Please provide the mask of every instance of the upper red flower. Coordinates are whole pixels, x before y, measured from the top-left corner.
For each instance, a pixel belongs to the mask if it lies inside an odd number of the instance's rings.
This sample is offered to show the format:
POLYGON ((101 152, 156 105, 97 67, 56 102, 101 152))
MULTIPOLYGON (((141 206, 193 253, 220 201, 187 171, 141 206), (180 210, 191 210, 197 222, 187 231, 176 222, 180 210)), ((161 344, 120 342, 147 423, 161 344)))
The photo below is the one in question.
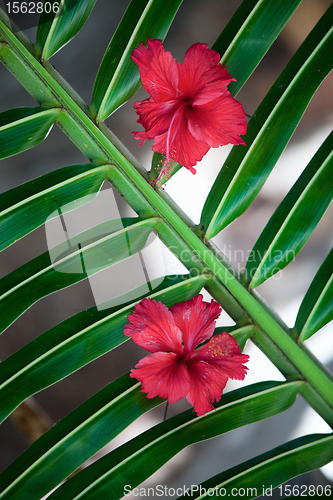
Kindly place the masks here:
POLYGON ((202 301, 202 295, 198 295, 192 299, 178 304, 169 309, 163 304, 147 298, 142 300, 128 318, 129 322, 125 327, 124 334, 132 338, 134 342, 152 353, 141 360, 131 372, 131 377, 138 379, 142 385, 142 392, 146 392, 149 399, 157 396, 164 398, 173 403, 186 396, 187 400, 192 404, 197 414, 202 415, 213 409, 212 402, 220 399, 228 378, 243 380, 247 369, 243 364, 248 361, 249 356, 241 354, 241 350, 233 337, 225 332, 215 336, 203 346, 195 350, 197 346, 212 337, 215 326, 215 320, 219 317, 221 310, 220 305, 213 300, 209 303, 202 301))
POLYGON ((170 159, 174 160, 189 169, 193 173, 197 173, 193 167, 211 148, 229 144, 246 144, 240 136, 245 134, 247 125, 244 111, 241 104, 231 96, 227 88, 230 82, 234 81, 224 67, 219 64, 220 55, 203 43, 196 43, 189 48, 185 55, 184 64, 180 63, 173 59, 170 52, 165 52, 161 41, 148 38, 148 49, 141 43, 132 53, 132 59, 138 65, 143 86, 152 97, 141 102, 136 102, 134 106, 140 118, 138 122, 143 125, 145 132, 133 132, 134 137, 141 140, 140 146, 148 139, 154 139, 153 151, 166 155, 165 165, 167 169, 170 159))

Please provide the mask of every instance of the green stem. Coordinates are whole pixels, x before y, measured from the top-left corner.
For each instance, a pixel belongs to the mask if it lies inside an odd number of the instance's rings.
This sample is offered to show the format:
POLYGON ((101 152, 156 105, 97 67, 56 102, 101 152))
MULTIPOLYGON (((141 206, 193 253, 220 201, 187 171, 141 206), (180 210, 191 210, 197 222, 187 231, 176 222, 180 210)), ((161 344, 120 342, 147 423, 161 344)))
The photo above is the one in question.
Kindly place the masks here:
POLYGON ((0 35, 4 42, 0 43, 0 58, 19 81, 37 101, 45 106, 62 108, 58 124, 68 136, 87 157, 95 163, 109 163, 114 166, 110 171, 109 180, 124 196, 127 201, 138 214, 145 217, 158 216, 160 220, 157 228, 160 238, 192 273, 207 274, 209 279, 207 289, 216 300, 220 302, 237 323, 242 324, 254 323, 257 327, 257 332, 253 337, 255 342, 288 379, 298 378, 305 380, 310 388, 302 392, 309 404, 333 427, 333 383, 318 361, 314 361, 291 337, 289 330, 281 321, 277 321, 272 312, 262 304, 259 298, 247 290, 241 283, 237 273, 224 257, 209 244, 205 245, 196 235, 194 225, 180 209, 173 204, 163 190, 155 191, 147 181, 147 173, 110 132, 104 124, 96 125, 89 115, 89 109, 48 63, 41 64, 28 49, 11 31, 6 25, 4 12, 0 12, 0 35))

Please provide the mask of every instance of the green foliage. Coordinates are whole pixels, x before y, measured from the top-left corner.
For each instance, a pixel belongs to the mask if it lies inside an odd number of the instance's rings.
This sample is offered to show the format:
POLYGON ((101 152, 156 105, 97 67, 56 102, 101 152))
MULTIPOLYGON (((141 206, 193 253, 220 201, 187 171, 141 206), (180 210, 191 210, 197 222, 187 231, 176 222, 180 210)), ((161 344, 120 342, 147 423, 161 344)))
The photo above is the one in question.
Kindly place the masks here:
POLYGON ((0 113, 0 159, 8 157, 26 150, 35 146, 45 139, 50 129, 60 114, 60 109, 23 108, 22 108, 17 108, 0 113))
POLYGON ((88 276, 85 267, 91 270, 92 274, 123 260, 143 248, 149 235, 158 220, 152 218, 132 224, 128 221, 124 220, 124 224, 130 224, 128 228, 119 229, 119 224, 116 220, 104 223, 97 228, 89 229, 60 244, 51 251, 59 257, 52 262, 50 258, 50 253, 46 252, 33 260, 22 266, 0 280, 1 313, 0 328, 1 333, 27 309, 44 296, 83 280, 88 276), (82 240, 86 242, 85 246, 81 247, 82 240))
POLYGON ((137 391, 140 384, 129 377, 125 375, 100 391, 55 426, 32 446, 9 468, 1 483, 2 493, 2 498, 18 498, 26 496, 32 497, 37 490, 39 495, 43 496, 75 470, 79 465, 114 437, 138 417, 147 411, 163 402, 160 398, 149 400, 137 391), (91 443, 88 447, 84 446, 87 441, 91 443))
MULTIPOLYGON (((306 243, 332 200, 332 133, 324 142, 263 229, 252 251, 255 258, 248 261, 245 275, 240 275, 209 240, 244 212, 255 199, 295 130, 313 95, 332 68, 333 8, 329 8, 300 47, 271 88, 249 122, 245 147, 234 147, 220 171, 204 205, 200 226, 196 227, 160 187, 149 185, 147 173, 102 122, 140 88, 139 73, 130 56, 132 50, 150 37, 164 39, 182 1, 132 0, 111 40, 97 73, 91 106, 87 105, 53 68, 47 60, 72 39, 87 21, 95 1, 61 1, 60 13, 41 14, 35 47, 20 33, 15 33, 5 14, 0 10, 0 60, 41 106, 34 108, 17 108, 0 113, 0 159, 12 156, 33 147, 45 139, 55 122, 91 163, 84 165, 70 165, 16 187, 0 195, 0 250, 5 249, 55 216, 89 201, 98 193, 104 181, 108 180, 140 217, 107 221, 72 237, 54 249, 55 260, 48 251, 0 279, 0 332, 4 330, 38 300, 71 285, 140 251, 153 231, 190 271, 186 276, 165 276, 162 283, 148 282, 148 289, 135 289, 135 299, 123 297, 121 302, 108 302, 101 311, 95 307, 81 312, 56 325, 2 362, 0 376, 1 422, 26 398, 59 381, 126 341, 123 331, 128 316, 142 296, 149 296, 170 306, 197 295, 204 286, 237 323, 229 330, 243 348, 249 337, 287 378, 283 383, 263 381, 226 394, 215 406, 216 410, 200 417, 188 410, 159 424, 114 450, 67 481, 51 494, 52 499, 105 498, 111 490, 113 499, 122 498, 130 474, 132 488, 138 485, 186 446, 280 413, 290 407, 299 392, 329 425, 333 426, 333 378, 306 349, 302 343, 332 319, 332 250, 319 269, 302 302, 294 328, 290 330, 252 289, 286 266, 306 243), (279 252, 279 261, 272 259, 279 252)), ((140 385, 127 374, 102 389, 42 436, 0 476, 1 499, 39 499, 56 487, 133 421, 162 402, 159 398, 149 400, 139 391, 140 385)), ((301 1, 244 0, 213 46, 222 56, 222 62, 237 80, 229 86, 234 96, 246 82, 301 1)), ((332 434, 305 436, 223 472, 203 483, 203 487, 261 487, 270 477, 270 485, 278 485, 294 476, 322 466, 332 460, 332 434)), ((156 179, 160 155, 154 154, 149 180, 156 179)))
MULTIPOLYGON (((333 454, 333 448, 332 446, 333 436, 329 435, 321 435, 315 434, 302 437, 289 442, 269 452, 258 456, 254 459, 247 461, 220 474, 201 484, 202 490, 206 489, 207 494, 200 495, 194 492, 193 498, 207 499, 208 498, 219 498, 220 496, 212 495, 210 489, 216 488, 226 492, 227 497, 236 491, 247 492, 246 499, 254 498, 258 495, 255 492, 263 494, 263 484, 268 484, 273 488, 290 479, 290 476, 297 476, 318 467, 332 460, 333 454)), ((328 494, 331 491, 327 489, 328 494)))
POLYGON ((332 301, 333 281, 333 249, 329 254, 318 271, 311 284, 306 294, 300 307, 295 326, 300 336, 300 341, 304 341, 330 321, 333 319, 332 301))
POLYGON ((333 194, 333 186, 330 180, 333 163, 332 143, 333 133, 331 133, 312 159, 304 171, 268 222, 251 252, 251 259, 247 264, 246 270, 249 276, 250 287, 256 287, 288 264, 293 260, 309 238, 332 200, 333 194))
POLYGON ((250 423, 272 416, 288 408, 294 400, 300 387, 301 382, 283 384, 275 383, 260 383, 237 390, 223 396, 216 406, 217 410, 207 414, 205 418, 195 416, 191 410, 185 412, 155 426, 104 457, 83 472, 81 481, 69 480, 53 494, 53 498, 73 499, 78 498, 102 498, 111 490, 116 498, 122 498, 128 470, 131 470, 131 486, 135 487, 147 478, 168 460, 186 446, 213 437, 241 426, 250 423))
MULTIPOLYGON (((2 194, 0 204, 0 227, 1 235, 0 250, 2 250, 43 224, 47 218, 59 208, 69 204, 72 199, 77 199, 77 207, 86 200, 85 196, 97 194, 107 176, 110 169, 109 165, 93 167, 89 165, 74 165, 62 168, 16 187, 2 194)), ((64 207, 61 212, 64 213, 64 207)))
POLYGON ((253 72, 285 25, 297 7, 301 2, 301 0, 283 0, 279 2, 272 0, 244 0, 240 6, 220 35, 214 44, 212 48, 221 54, 221 63, 228 67, 228 71, 236 78, 236 82, 232 82, 228 88, 232 95, 236 95, 253 72), (248 50, 242 50, 245 45, 248 50))
POLYGON ((42 55, 42 59, 47 60, 59 50, 75 36, 83 26, 95 4, 97 0, 61 0, 59 3, 52 0, 52 8, 48 14, 46 10, 39 16, 37 35, 37 39, 42 55))

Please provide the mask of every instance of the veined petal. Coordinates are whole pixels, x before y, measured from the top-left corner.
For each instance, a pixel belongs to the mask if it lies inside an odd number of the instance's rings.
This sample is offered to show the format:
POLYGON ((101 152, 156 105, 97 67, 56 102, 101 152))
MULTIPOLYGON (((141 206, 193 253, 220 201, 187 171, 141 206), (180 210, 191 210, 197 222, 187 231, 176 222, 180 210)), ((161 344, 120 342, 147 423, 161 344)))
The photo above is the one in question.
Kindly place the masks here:
POLYGON ((178 362, 177 355, 173 353, 159 352, 150 355, 142 359, 131 372, 130 376, 140 381, 142 385, 142 392, 148 393, 146 397, 151 398, 158 396, 162 398, 166 398, 169 402, 173 403, 186 396, 189 390, 190 386, 189 380, 186 368, 184 364, 178 362))
POLYGON ((241 353, 240 347, 232 336, 226 332, 224 332, 213 337, 205 346, 198 350, 198 353, 194 360, 204 361, 210 365, 215 367, 223 375, 233 379, 243 380, 248 369, 243 363, 245 363, 249 360, 249 356, 241 353))
POLYGON ((186 366, 190 383, 190 388, 186 397, 189 403, 193 405, 194 409, 198 416, 202 415, 214 409, 212 402, 219 401, 221 397, 228 378, 228 377, 214 367, 202 361, 186 366))
POLYGON ((150 352, 167 351, 171 351, 178 354, 182 354, 183 348, 181 341, 181 333, 174 321, 172 314, 165 305, 160 302, 146 298, 136 305, 134 312, 128 316, 129 323, 125 325, 124 334, 132 338, 134 342, 150 352))
POLYGON ((168 129, 173 116, 180 104, 179 100, 172 100, 164 102, 156 102, 151 98, 141 101, 139 101, 134 104, 136 111, 140 117, 137 123, 141 123, 145 129, 145 132, 133 132, 132 135, 137 139, 141 139, 140 147, 146 139, 153 139, 157 136, 165 133, 168 129))
POLYGON ((230 82, 233 80, 225 68, 218 63, 220 59, 220 55, 212 49, 209 49, 207 44, 203 43, 196 43, 189 48, 185 55, 184 64, 178 64, 179 76, 179 83, 178 87, 181 93, 192 99, 197 104, 203 104, 219 97, 225 93, 230 82))
POLYGON ((160 102, 175 98, 178 92, 177 90, 179 78, 177 63, 173 58, 169 51, 165 52, 161 40, 148 39, 147 43, 148 49, 141 42, 139 47, 133 50, 131 58, 138 66, 143 87, 148 91, 155 101, 160 102))
POLYGON ((208 48, 208 44, 198 42, 194 44, 186 51, 184 59, 184 65, 191 69, 195 72, 195 67, 199 67, 202 73, 208 69, 212 67, 217 65, 220 59, 220 55, 214 50, 208 48))
POLYGON ((206 143, 196 139, 189 131, 186 114, 187 114, 186 107, 182 105, 176 112, 168 131, 163 134, 156 136, 154 140, 153 151, 162 153, 190 170, 194 175, 197 171, 193 168, 199 160, 200 161, 210 148, 210 146, 206 143))
POLYGON ((203 302, 201 294, 192 299, 178 304, 170 308, 170 311, 173 315, 176 326, 180 329, 183 335, 182 338, 184 345, 184 355, 194 350, 196 346, 208 339, 212 336, 215 328, 215 320, 221 315, 221 308, 219 304, 213 300, 209 303, 203 302))
MULTIPOLYGON (((193 105, 201 105, 206 104, 224 95, 229 95, 229 92, 226 87, 221 80, 221 73, 220 69, 225 69, 221 66, 220 66, 207 71, 202 78, 206 83, 199 88, 198 89, 193 99, 193 105)), ((225 80, 228 84, 232 81, 236 81, 235 79, 231 79, 225 80)))
POLYGON ((241 104, 235 99, 229 95, 224 95, 214 101, 201 106, 194 106, 188 116, 188 126, 189 130, 194 137, 199 140, 205 142, 211 147, 217 147, 229 144, 246 144, 240 136, 246 134, 247 123, 245 119, 245 113, 241 104))

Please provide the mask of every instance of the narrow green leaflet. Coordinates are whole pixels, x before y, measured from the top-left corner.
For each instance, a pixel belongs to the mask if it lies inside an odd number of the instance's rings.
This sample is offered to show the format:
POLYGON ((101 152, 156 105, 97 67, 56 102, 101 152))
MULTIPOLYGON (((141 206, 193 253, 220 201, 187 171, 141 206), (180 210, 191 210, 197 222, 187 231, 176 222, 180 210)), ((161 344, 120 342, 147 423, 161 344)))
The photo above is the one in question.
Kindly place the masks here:
POLYGON ((223 395, 220 401, 215 405, 216 409, 198 418, 191 409, 161 423, 123 445, 99 460, 81 472, 75 480, 70 479, 52 494, 49 498, 53 500, 57 499, 68 500, 107 498, 108 492, 112 491, 112 499, 116 500, 122 498, 124 494, 124 484, 130 484, 133 488, 142 482, 182 449, 191 444, 215 437, 238 427, 264 419, 286 410, 292 405, 303 383, 299 382, 282 383, 276 382, 262 382, 233 391, 223 395))
POLYGON ((246 266, 246 272, 250 288, 258 286, 287 265, 293 260, 311 235, 332 200, 333 194, 333 181, 332 177, 333 159, 333 131, 323 143, 300 177, 271 217, 253 248, 246 266))
POLYGON ((197 277, 186 279, 176 276, 168 276, 161 282, 157 280, 146 283, 147 291, 142 293, 140 298, 140 290, 136 295, 136 300, 129 302, 127 297, 123 296, 123 303, 115 307, 99 310, 95 307, 81 312, 69 318, 55 326, 19 350, 0 364, 0 398, 2 402, 0 408, 0 421, 4 420, 17 406, 27 398, 53 384, 128 340, 123 334, 124 326, 127 322, 127 317, 141 298, 148 295, 153 299, 160 301, 168 307, 191 298, 199 293, 205 283, 205 278, 197 277))
POLYGON ((247 134, 244 138, 247 145, 234 147, 229 155, 218 176, 207 198, 202 212, 201 223, 204 227, 206 240, 210 239, 246 210, 258 194, 279 157, 287 144, 313 95, 320 84, 333 67, 333 37, 332 18, 333 6, 331 6, 317 24, 298 50, 272 87, 249 122, 247 134), (280 130, 285 131, 281 135, 280 130), (309 74, 313 75, 310 80, 309 74))
POLYGON ((76 207, 83 203, 88 201, 87 195, 97 194, 109 172, 111 166, 105 165, 94 167, 90 165, 72 165, 57 170, 20 185, 0 195, 0 232, 1 236, 0 251, 7 247, 44 223, 52 213, 60 209, 64 211, 64 205, 68 205, 70 201, 76 200, 76 207))
POLYGON ((277 2, 276 0, 245 0, 241 4, 211 48, 215 50, 221 55, 221 64, 228 67, 228 71, 237 81, 230 84, 227 88, 234 97, 237 94, 254 70, 266 53, 289 19, 302 0, 281 0, 277 2))
POLYGON ((44 140, 47 136, 51 128, 61 113, 61 109, 57 108, 48 109, 44 109, 40 107, 21 107, 8 110, 0 113, 0 159, 8 157, 22 152, 35 146, 44 140))
POLYGON ((302 342, 310 337, 326 324, 333 319, 333 309, 332 305, 333 287, 333 249, 332 249, 315 276, 302 302, 296 319, 295 328, 299 335, 299 341, 302 342))
MULTIPOLYGON (((321 467, 333 460, 333 434, 312 434, 293 440, 278 447, 217 475, 199 485, 199 492, 194 491, 190 498, 203 499, 218 499, 222 497, 235 497, 236 492, 243 493, 247 500, 265 495, 269 498, 271 489, 299 475, 321 467)), ((325 488, 323 485, 318 491, 320 497, 331 497, 332 487, 325 488)), ((296 494, 301 492, 297 484, 293 490, 296 494)), ((187 498, 185 496, 180 496, 178 500, 187 498)), ((310 496, 314 497, 315 489, 310 496)))
POLYGON ((133 223, 133 219, 128 219, 108 221, 64 241, 59 245, 17 269, 0 280, 0 331, 1 333, 27 309, 41 298, 54 292, 78 282, 95 273, 127 258, 143 248, 149 235, 156 225, 158 219, 153 218, 133 223))
POLYGON ((97 121, 103 121, 120 106, 136 93, 141 84, 138 68, 130 57, 131 53, 141 42, 146 44, 148 38, 164 39, 177 12, 182 0, 132 0, 123 17, 107 49, 98 72, 93 91, 92 103, 97 112, 97 121))
POLYGON ((72 39, 80 30, 89 16, 95 4, 96 0, 60 0, 58 1, 52 0, 47 2, 48 6, 44 5, 44 10, 39 18, 37 30, 37 41, 42 52, 42 59, 47 60, 72 39))
POLYGON ((60 421, 34 443, 0 475, 0 494, 1 500, 11 500, 15 499, 34 500, 41 498, 65 479, 82 464, 142 414, 164 402, 161 398, 148 399, 140 391, 140 383, 126 374, 104 388, 60 421))

